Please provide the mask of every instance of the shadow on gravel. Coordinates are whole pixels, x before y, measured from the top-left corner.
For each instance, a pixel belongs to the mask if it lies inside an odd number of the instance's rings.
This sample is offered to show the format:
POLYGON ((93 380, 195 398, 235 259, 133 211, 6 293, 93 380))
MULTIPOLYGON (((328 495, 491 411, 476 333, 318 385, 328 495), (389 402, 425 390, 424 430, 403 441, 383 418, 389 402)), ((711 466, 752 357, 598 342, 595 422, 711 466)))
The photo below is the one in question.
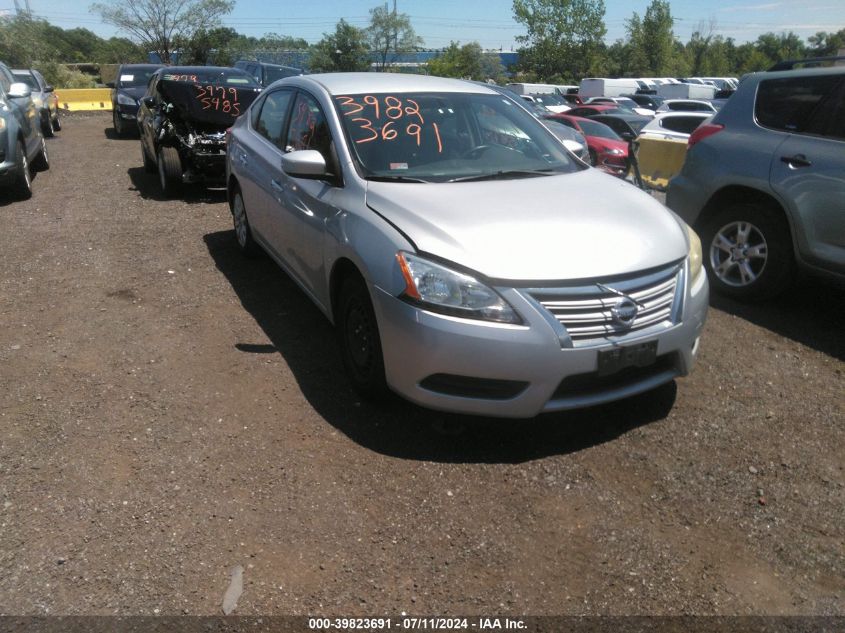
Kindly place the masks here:
POLYGON ((533 420, 504 420, 447 414, 423 409, 394 396, 384 403, 372 404, 360 400, 346 380, 330 323, 305 295, 268 256, 248 260, 236 249, 233 231, 222 231, 205 235, 204 240, 217 267, 228 279, 243 305, 265 332, 272 345, 249 341, 238 342, 235 347, 243 353, 280 353, 295 377, 303 394, 324 419, 359 444, 374 451, 399 458, 454 463, 516 463, 551 455, 569 453, 609 441, 637 427, 665 418, 674 404, 677 386, 672 383, 650 393, 620 402, 577 412, 543 415, 533 420))
POLYGON ((711 294, 711 306, 744 319, 773 332, 841 360, 845 360, 845 337, 842 332, 843 318, 845 311, 845 288, 816 279, 803 279, 782 296, 767 302, 756 304, 744 304, 716 294, 711 294))
POLYGON ((113 127, 109 126, 109 127, 104 128, 104 133, 106 138, 110 140, 121 141, 134 141, 135 143, 139 143, 139 133, 135 130, 130 131, 126 136, 119 136, 116 132, 113 127))
MULTIPOLYGON (((226 203, 226 190, 223 186, 211 188, 206 187, 201 184, 184 184, 178 198, 167 198, 162 195, 157 173, 150 174, 141 166, 128 168, 127 172, 132 184, 132 188, 140 194, 142 198, 157 201, 168 201, 172 200, 184 202, 191 204, 204 203, 226 203)), ((140 148, 137 155, 140 163, 140 148)))

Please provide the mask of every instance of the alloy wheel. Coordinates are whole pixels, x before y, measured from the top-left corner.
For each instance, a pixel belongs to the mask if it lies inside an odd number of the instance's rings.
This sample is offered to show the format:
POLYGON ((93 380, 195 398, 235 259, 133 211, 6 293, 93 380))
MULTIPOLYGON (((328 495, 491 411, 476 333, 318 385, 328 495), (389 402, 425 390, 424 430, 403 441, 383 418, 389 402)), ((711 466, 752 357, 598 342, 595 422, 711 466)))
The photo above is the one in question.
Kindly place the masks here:
POLYGON ((763 233, 754 225, 747 221, 734 221, 724 226, 717 231, 712 240, 709 253, 711 268, 720 281, 731 287, 742 287, 755 283, 765 268, 768 256, 768 247, 763 233))

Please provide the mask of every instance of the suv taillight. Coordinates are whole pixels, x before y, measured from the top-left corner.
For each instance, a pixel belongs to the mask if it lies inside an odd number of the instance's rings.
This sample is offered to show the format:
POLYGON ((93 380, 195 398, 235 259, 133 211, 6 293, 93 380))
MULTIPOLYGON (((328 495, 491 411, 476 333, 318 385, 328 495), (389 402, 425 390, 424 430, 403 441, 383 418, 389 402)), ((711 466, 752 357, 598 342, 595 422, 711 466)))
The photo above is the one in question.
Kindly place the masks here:
POLYGON ((726 126, 719 124, 714 124, 710 123, 708 124, 703 124, 696 128, 689 137, 688 142, 688 149, 698 142, 722 130, 726 126))

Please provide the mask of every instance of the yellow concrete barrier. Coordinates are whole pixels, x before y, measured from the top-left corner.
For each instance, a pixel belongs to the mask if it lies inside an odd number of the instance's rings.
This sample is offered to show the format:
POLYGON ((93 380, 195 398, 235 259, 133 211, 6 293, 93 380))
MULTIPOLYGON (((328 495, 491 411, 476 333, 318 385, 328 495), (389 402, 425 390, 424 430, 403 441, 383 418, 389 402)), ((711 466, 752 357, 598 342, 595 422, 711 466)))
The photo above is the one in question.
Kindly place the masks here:
POLYGON ((95 89, 56 89, 56 94, 59 100, 59 107, 66 110, 73 111, 108 110, 112 109, 110 94, 111 92, 109 88, 95 89))
POLYGON ((658 189, 665 189, 670 179, 679 172, 684 163, 688 142, 684 139, 680 139, 646 136, 642 136, 637 139, 639 144, 637 155, 641 176, 644 182, 651 187, 658 189))

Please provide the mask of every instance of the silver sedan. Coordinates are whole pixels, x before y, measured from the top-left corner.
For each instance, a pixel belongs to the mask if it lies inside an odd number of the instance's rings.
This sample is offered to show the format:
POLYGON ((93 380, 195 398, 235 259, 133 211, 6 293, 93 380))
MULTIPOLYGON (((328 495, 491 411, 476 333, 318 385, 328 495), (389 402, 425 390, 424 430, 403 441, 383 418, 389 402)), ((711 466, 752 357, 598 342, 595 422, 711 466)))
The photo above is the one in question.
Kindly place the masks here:
POLYGON ((700 241, 690 228, 650 196, 575 159, 546 128, 510 98, 484 86, 461 81, 399 74, 346 73, 292 77, 272 84, 231 129, 227 149, 227 185, 238 244, 247 255, 266 250, 336 326, 349 382, 364 396, 377 396, 389 389, 422 406, 456 412, 517 418, 606 402, 643 392, 691 371, 708 306, 708 283, 702 270, 700 241))

